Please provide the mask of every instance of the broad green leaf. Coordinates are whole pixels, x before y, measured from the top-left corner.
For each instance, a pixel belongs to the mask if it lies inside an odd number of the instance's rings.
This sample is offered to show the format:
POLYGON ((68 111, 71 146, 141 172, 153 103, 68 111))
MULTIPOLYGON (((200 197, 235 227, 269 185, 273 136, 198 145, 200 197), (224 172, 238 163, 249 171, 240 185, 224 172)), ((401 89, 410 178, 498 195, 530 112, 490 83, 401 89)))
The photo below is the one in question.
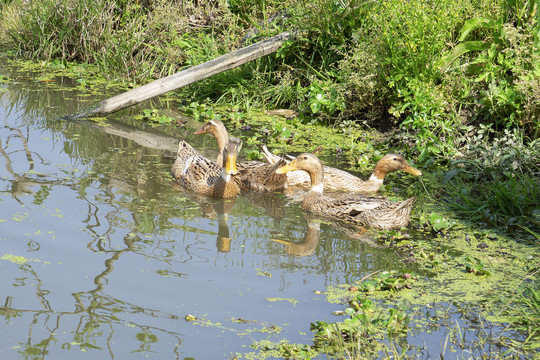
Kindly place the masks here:
POLYGON ((461 34, 458 40, 460 42, 464 41, 467 37, 470 32, 478 28, 492 28, 493 24, 492 20, 483 18, 474 18, 466 21, 465 21, 464 25, 461 30, 461 34))
POLYGON ((471 51, 482 51, 488 48, 488 44, 481 41, 468 41, 459 44, 455 47, 451 53, 447 55, 442 57, 440 61, 440 67, 441 71, 445 71, 448 66, 459 57, 464 54, 471 51))

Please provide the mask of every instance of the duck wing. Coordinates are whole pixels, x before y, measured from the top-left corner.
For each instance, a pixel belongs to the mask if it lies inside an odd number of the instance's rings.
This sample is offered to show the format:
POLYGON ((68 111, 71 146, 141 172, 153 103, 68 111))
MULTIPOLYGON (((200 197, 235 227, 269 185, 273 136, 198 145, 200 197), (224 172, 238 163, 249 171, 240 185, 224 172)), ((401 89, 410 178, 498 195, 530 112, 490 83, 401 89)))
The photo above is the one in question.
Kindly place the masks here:
POLYGON ((277 174, 275 171, 280 167, 285 165, 285 161, 283 159, 279 159, 275 164, 270 164, 257 161, 251 161, 240 163, 237 167, 238 171, 237 178, 241 186, 250 190, 265 191, 273 191, 284 190, 287 186, 287 174, 277 174))
POLYGON ((176 160, 172 167, 171 171, 176 179, 186 185, 191 187, 195 184, 199 184, 209 186, 216 182, 221 175, 221 168, 214 162, 206 158, 199 153, 190 145, 186 141, 181 141, 179 147, 176 160))

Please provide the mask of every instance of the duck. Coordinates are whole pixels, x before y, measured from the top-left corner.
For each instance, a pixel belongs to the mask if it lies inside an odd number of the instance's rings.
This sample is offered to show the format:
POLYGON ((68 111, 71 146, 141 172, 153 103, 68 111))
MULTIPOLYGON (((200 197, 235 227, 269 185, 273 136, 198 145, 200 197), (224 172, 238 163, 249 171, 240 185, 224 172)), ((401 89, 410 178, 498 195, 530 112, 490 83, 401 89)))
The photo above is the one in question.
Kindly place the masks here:
MULTIPOLYGON (((237 173, 235 177, 242 188, 245 189, 266 192, 279 191, 287 189, 287 175, 274 173, 276 169, 286 164, 285 160, 278 159, 271 164, 259 161, 248 161, 237 164, 237 173)), ((206 134, 214 136, 217 141, 219 152, 216 162, 220 163, 222 159, 221 155, 223 147, 229 142, 231 142, 226 128, 222 121, 218 119, 213 119, 204 124, 202 128, 194 132, 195 135, 206 134)))
POLYGON ((311 181, 311 186, 302 203, 302 208, 310 213, 344 222, 364 228, 371 228, 381 230, 401 229, 409 224, 412 206, 417 198, 413 197, 403 201, 395 202, 380 196, 366 196, 358 194, 337 199, 324 196, 324 169, 318 157, 311 153, 304 153, 299 155, 285 166, 279 168, 275 171, 280 174, 285 174, 291 171, 302 170, 308 173, 311 181))
POLYGON ((198 194, 219 198, 232 198, 238 195, 240 191, 240 187, 237 180, 234 176, 237 174, 236 161, 238 149, 236 144, 232 143, 227 143, 222 151, 220 164, 214 162, 204 157, 185 141, 179 143, 176 159, 171 169, 172 174, 179 183, 198 194))
MULTIPOLYGON (((335 168, 323 165, 325 179, 324 186, 324 191, 334 191, 364 193, 374 193, 378 191, 382 185, 387 174, 391 172, 401 170, 416 176, 421 176, 423 172, 411 166, 401 155, 391 153, 386 155, 381 159, 377 163, 374 170, 369 179, 365 181, 345 171, 335 168)), ((310 188, 310 177, 305 171, 291 171, 287 173, 287 185, 290 187, 300 187, 306 189, 310 188)), ((270 164, 274 164, 284 159, 270 152, 264 144, 262 148, 264 158, 270 164)))

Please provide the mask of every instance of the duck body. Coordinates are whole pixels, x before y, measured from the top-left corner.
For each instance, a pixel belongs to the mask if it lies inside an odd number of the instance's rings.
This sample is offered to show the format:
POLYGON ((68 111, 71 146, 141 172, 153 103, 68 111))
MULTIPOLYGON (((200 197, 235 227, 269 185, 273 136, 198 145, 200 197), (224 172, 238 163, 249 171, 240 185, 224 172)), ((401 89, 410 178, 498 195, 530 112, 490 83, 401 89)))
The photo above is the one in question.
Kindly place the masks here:
MULTIPOLYGON (((401 170, 412 174, 416 176, 421 176, 422 172, 412 167, 402 156, 395 154, 388 154, 377 163, 373 172, 369 179, 365 181, 345 171, 335 168, 323 165, 324 177, 324 191, 340 191, 362 193, 371 193, 379 191, 384 181, 386 174, 394 171, 401 170)), ((305 171, 296 170, 287 172, 287 185, 290 187, 299 187, 307 189, 311 186, 310 176, 305 171)), ((266 160, 270 164, 274 164, 279 161, 283 161, 284 159, 270 152, 266 146, 263 146, 263 154, 266 160)))
POLYGON ((178 148, 177 157, 172 167, 171 171, 176 180, 185 187, 199 194, 205 195, 218 198, 231 198, 237 196, 240 191, 240 187, 234 176, 237 172, 236 167, 236 157, 237 147, 233 144, 227 144, 222 153, 222 162, 221 166, 199 154, 194 148, 185 141, 181 141, 178 148))
POLYGON ((300 154, 300 155, 285 166, 277 169, 277 173, 288 173, 289 171, 304 170, 310 176, 311 182, 311 188, 303 200, 302 207, 306 210, 314 214, 334 219, 363 227, 368 227, 378 229, 399 229, 408 225, 412 208, 416 197, 399 202, 390 201, 383 197, 371 197, 359 195, 348 196, 347 198, 337 199, 327 197, 323 195, 324 183, 324 170, 320 161, 315 155, 308 153, 300 154))
MULTIPOLYGON (((287 188, 287 175, 274 173, 276 169, 287 164, 283 159, 278 159, 271 164, 258 161, 248 161, 237 164, 237 173, 235 177, 242 188, 251 190, 262 191, 279 191, 287 188)), ((213 119, 205 124, 202 128, 196 131, 195 134, 209 134, 215 137, 221 154, 223 148, 229 141, 228 131, 222 122, 218 119, 213 119)), ((217 163, 221 160, 220 155, 218 155, 217 163)))
POLYGON ((345 199, 335 199, 327 197, 315 192, 309 192, 304 199, 302 207, 309 212, 340 220, 358 225, 382 230, 399 229, 408 225, 410 220, 411 209, 416 197, 411 198, 400 202, 392 202, 383 197, 378 197, 356 196, 345 199))

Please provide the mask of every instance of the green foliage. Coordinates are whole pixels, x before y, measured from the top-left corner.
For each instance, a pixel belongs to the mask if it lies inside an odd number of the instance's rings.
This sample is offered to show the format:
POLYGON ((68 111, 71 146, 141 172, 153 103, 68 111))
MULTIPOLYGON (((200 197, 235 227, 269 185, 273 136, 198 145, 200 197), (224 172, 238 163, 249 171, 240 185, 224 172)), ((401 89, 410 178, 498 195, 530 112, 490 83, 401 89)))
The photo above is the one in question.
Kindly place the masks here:
POLYGON ((527 349, 534 349, 538 350, 540 347, 540 289, 537 283, 526 288, 522 293, 519 300, 522 304, 520 316, 514 319, 516 329, 528 332, 529 334, 521 346, 527 349))
POLYGON ((513 24, 503 23, 503 19, 473 18, 465 22, 458 40, 459 44, 448 54, 441 58, 441 68, 443 72, 453 61, 470 52, 474 52, 472 59, 467 65, 467 72, 470 77, 471 87, 481 94, 478 100, 481 107, 479 115, 482 119, 490 118, 497 125, 506 127, 519 125, 529 127, 529 130, 538 130, 538 125, 531 119, 531 115, 537 119, 539 112, 524 109, 531 96, 537 99, 539 87, 537 83, 540 76, 539 51, 532 46, 535 42, 534 38, 535 34, 531 31, 525 31, 513 24), (472 34, 481 29, 490 33, 490 38, 483 41, 477 40, 467 40, 472 34), (533 82, 532 87, 524 87, 520 84, 524 81, 533 82))
POLYGON ((111 78, 120 74, 133 81, 145 82, 215 58, 239 47, 286 30, 292 30, 296 37, 287 41, 277 53, 181 89, 183 95, 198 101, 209 98, 213 101, 249 107, 287 107, 297 109, 302 116, 324 120, 328 124, 361 119, 374 126, 400 125, 414 145, 421 162, 454 156, 462 123, 491 123, 499 129, 521 127, 531 136, 540 132, 540 58, 540 31, 537 1, 523 0, 471 1, 467 0, 427 2, 423 0, 377 2, 369 0, 328 1, 322 0, 295 2, 232 0, 186 2, 158 0, 145 7, 140 2, 51 0, 29 3, 16 0, 2 2, 0 42, 18 55, 52 61, 56 59, 95 63, 111 78))
POLYGON ((464 259, 464 265, 467 272, 474 274, 478 276, 489 276, 490 272, 486 270, 484 270, 484 266, 480 259, 468 256, 467 255, 464 259))
POLYGON ((142 114, 140 115, 135 116, 136 119, 143 119, 152 123, 163 124, 169 124, 175 122, 175 118, 168 116, 164 115, 160 115, 158 110, 154 109, 144 109, 142 114))
POLYGON ((326 355, 342 359, 346 354, 355 359, 375 357, 385 346, 381 340, 388 338, 392 339, 407 331, 407 327, 410 320, 406 312, 408 307, 405 303, 395 308, 382 308, 360 293, 359 295, 349 301, 350 306, 344 312, 350 317, 341 322, 330 323, 321 320, 311 324, 311 331, 315 333, 315 348, 322 349, 326 355))
POLYGON ((192 102, 187 106, 183 106, 181 107, 186 114, 192 117, 197 121, 204 122, 214 119, 221 119, 220 115, 214 112, 214 108, 207 104, 201 104, 198 102, 192 102))
POLYGON ((408 272, 387 271, 383 271, 370 278, 360 283, 357 288, 358 290, 363 292, 386 291, 395 291, 410 287, 409 283, 414 276, 415 275, 408 272))
POLYGON ((540 140, 534 140, 525 145, 518 132, 506 130, 499 134, 494 133, 488 127, 484 127, 469 135, 470 139, 462 149, 462 157, 453 161, 452 166, 445 174, 445 178, 448 205, 458 213, 472 220, 491 226, 501 226, 510 229, 518 225, 533 227, 539 227, 538 217, 540 198, 540 189, 538 181, 540 177, 540 168, 537 161, 540 150, 540 140))
POLYGON ((70 61, 97 63, 104 72, 114 78, 120 74, 130 79, 139 81, 166 76, 179 70, 185 66, 191 66, 223 52, 228 43, 229 29, 235 29, 233 21, 229 14, 223 14, 220 9, 204 1, 195 3, 183 2, 154 1, 150 7, 143 7, 140 2, 112 1, 99 0, 95 1, 47 0, 40 2, 28 2, 14 1, 2 11, 14 15, 8 19, 3 16, 0 28, 5 27, 5 33, 0 32, 0 42, 14 49, 19 56, 45 60, 64 59, 70 61), (223 31, 215 34, 213 18, 219 18, 223 31), (193 23, 197 23, 203 31, 194 31, 193 23), (186 37, 191 32, 193 36, 186 37))
POLYGON ((344 102, 337 90, 332 84, 323 84, 315 82, 309 85, 307 97, 308 99, 306 109, 312 115, 325 114, 331 116, 335 114, 335 113, 344 109, 344 102))
POLYGON ((434 212, 432 213, 431 213, 428 219, 429 224, 431 228, 434 232, 437 232, 444 229, 448 229, 452 227, 453 225, 452 221, 448 220, 440 214, 434 212))

